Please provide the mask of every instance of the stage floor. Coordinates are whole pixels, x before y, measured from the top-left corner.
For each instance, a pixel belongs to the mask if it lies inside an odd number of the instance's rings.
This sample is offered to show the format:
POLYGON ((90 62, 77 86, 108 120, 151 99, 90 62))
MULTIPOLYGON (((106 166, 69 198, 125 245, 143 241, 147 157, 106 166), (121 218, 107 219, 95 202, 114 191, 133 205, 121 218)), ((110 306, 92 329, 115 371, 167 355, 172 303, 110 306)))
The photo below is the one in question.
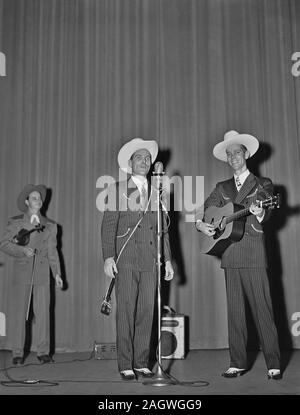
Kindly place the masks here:
POLYGON ((0 384, 0 395, 101 395, 105 396, 120 395, 182 395, 300 395, 300 349, 282 353, 284 370, 283 379, 279 381, 268 380, 265 364, 262 353, 252 354, 252 369, 243 376, 233 379, 224 379, 220 374, 228 367, 228 350, 193 350, 188 353, 184 360, 162 360, 162 367, 180 382, 197 382, 193 384, 182 384, 163 386, 154 386, 146 385, 141 381, 122 381, 117 370, 116 360, 96 360, 91 352, 73 353, 61 353, 54 356, 55 363, 42 365, 37 361, 35 353, 31 353, 26 360, 24 366, 18 367, 13 367, 11 361, 11 355, 9 351, 0 351, 1 356, 0 361, 1 367, 0 378, 1 382, 8 382, 6 386, 0 384), (24 380, 39 381, 41 382, 29 384, 13 383, 9 381, 26 381, 24 380))

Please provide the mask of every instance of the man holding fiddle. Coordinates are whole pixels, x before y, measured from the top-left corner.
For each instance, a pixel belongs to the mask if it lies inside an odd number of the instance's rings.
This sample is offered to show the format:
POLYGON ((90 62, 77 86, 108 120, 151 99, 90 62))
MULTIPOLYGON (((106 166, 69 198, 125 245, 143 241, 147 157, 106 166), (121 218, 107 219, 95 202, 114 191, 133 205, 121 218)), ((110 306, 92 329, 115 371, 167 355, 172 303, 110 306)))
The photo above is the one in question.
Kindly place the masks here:
POLYGON ((47 188, 43 185, 27 184, 20 194, 17 200, 17 206, 23 214, 10 218, 0 242, 0 250, 14 258, 13 277, 13 297, 10 311, 12 332, 11 337, 13 364, 20 365, 24 363, 25 322, 28 317, 28 311, 32 300, 37 336, 37 358, 42 364, 51 362, 50 351, 50 326, 49 316, 50 294, 49 279, 50 267, 57 286, 63 288, 59 258, 57 250, 57 225, 51 220, 41 215, 40 210, 45 200, 47 188))

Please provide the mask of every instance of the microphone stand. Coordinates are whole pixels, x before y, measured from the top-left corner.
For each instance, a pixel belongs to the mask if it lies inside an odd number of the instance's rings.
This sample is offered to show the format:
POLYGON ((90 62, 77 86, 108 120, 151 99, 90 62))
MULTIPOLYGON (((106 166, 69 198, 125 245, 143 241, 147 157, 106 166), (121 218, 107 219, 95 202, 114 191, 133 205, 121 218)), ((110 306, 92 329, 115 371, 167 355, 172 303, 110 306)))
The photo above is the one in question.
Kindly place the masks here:
POLYGON ((162 369, 161 354, 161 267, 162 245, 162 236, 163 232, 162 221, 162 210, 160 196, 161 198, 162 179, 163 173, 163 167, 162 163, 158 162, 155 165, 155 170, 152 176, 156 176, 157 212, 157 279, 157 296, 158 318, 158 348, 157 371, 155 375, 151 378, 144 381, 143 384, 153 386, 162 386, 173 385, 176 383, 171 379, 164 373, 162 369))

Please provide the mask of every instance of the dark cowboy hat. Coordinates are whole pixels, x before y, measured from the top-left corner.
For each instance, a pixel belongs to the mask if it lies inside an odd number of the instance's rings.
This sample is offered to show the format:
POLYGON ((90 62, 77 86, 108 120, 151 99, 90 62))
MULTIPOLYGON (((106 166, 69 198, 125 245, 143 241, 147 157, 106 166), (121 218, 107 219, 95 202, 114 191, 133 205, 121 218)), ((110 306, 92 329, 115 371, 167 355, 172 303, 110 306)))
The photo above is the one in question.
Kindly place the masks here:
POLYGON ((27 211, 28 207, 25 203, 25 201, 30 194, 31 193, 35 191, 39 192, 41 196, 43 202, 44 202, 46 195, 47 190, 46 186, 41 184, 39 185, 27 184, 23 189, 19 195, 17 201, 17 205, 20 211, 25 212, 27 211))

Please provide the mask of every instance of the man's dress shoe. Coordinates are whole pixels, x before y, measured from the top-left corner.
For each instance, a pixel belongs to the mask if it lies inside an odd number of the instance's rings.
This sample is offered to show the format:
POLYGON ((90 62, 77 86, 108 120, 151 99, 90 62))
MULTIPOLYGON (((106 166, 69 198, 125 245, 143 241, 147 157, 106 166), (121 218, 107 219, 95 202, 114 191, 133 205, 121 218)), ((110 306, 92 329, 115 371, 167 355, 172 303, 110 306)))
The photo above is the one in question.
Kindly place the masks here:
POLYGON ((23 365, 24 361, 24 358, 22 357, 14 357, 12 360, 13 365, 23 365))
POLYGON ((232 368, 230 367, 229 369, 222 373, 222 376, 226 378, 235 378, 239 376, 241 376, 246 373, 246 369, 232 368))
POLYGON ((39 363, 44 364, 49 363, 53 361, 51 357, 48 355, 40 355, 42 356, 37 356, 37 359, 41 362, 39 363))
POLYGON ((150 370, 148 368, 144 368, 138 369, 135 368, 134 370, 138 378, 139 377, 146 378, 150 378, 154 376, 154 373, 150 370))
POLYGON ((282 379, 282 375, 280 371, 281 370, 275 369, 270 369, 268 372, 268 379, 277 380, 278 380, 282 379))
POLYGON ((120 372, 121 378, 124 380, 133 380, 135 379, 135 375, 133 371, 134 370, 124 370, 120 372))

